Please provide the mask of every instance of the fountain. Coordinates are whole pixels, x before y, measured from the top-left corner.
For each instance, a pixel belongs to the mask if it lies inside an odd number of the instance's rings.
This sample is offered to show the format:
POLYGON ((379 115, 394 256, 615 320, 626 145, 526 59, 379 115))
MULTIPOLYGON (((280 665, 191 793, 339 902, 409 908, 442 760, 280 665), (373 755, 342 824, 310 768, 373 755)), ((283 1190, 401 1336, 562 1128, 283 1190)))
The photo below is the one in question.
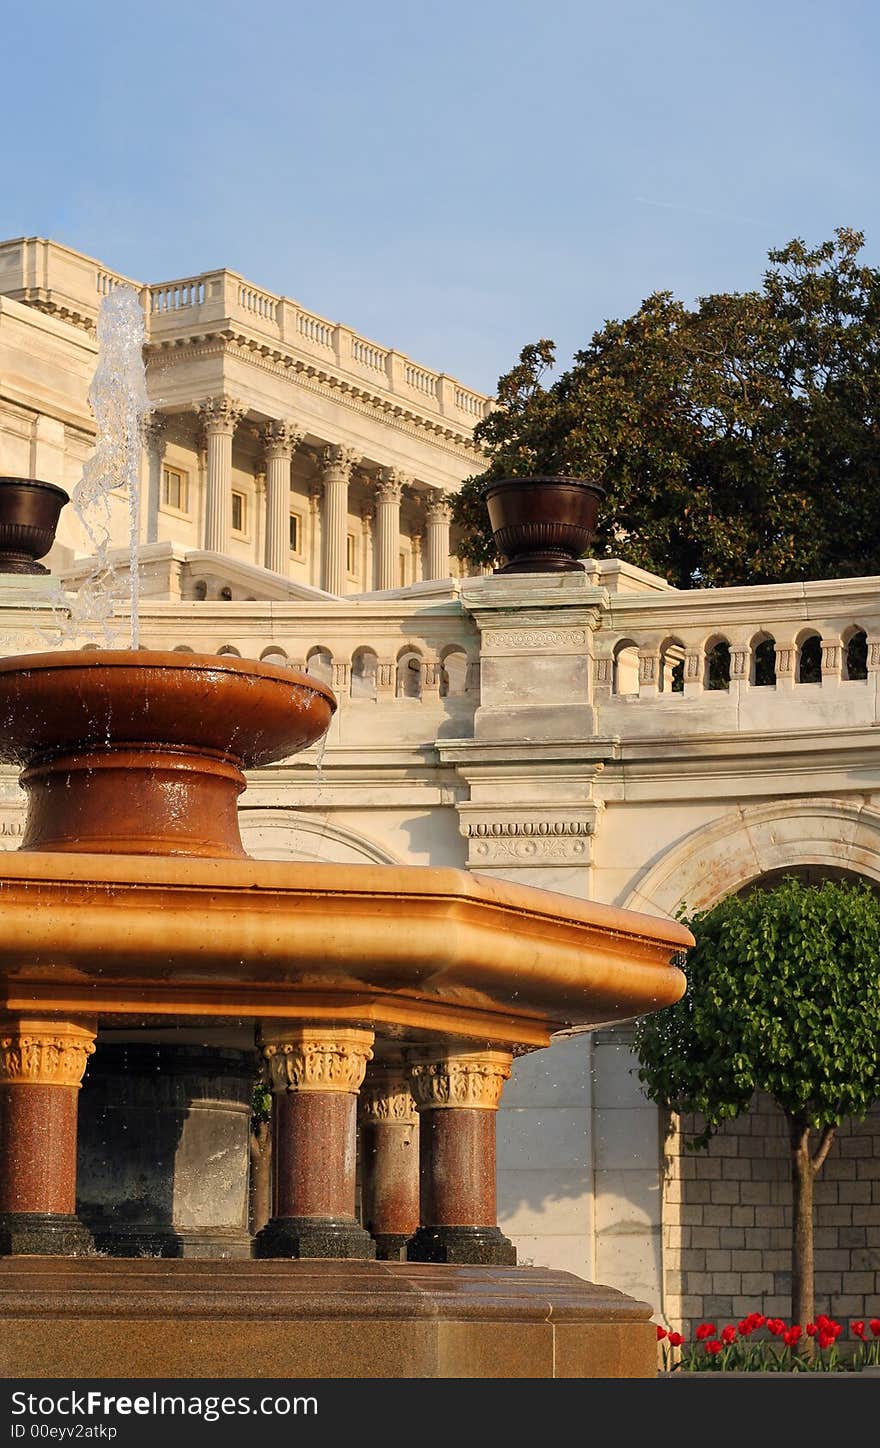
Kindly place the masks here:
POLYGON ((495 1112, 514 1056, 547 1047, 554 1035, 631 1019, 677 1001, 686 983, 674 960, 692 939, 679 924, 449 868, 289 863, 249 859, 241 845, 235 804, 249 770, 292 755, 324 737, 336 705, 330 689, 290 669, 246 660, 135 649, 59 650, 0 660, 0 760, 19 766, 29 810, 21 848, 0 856, 0 1281, 4 1373, 16 1377, 449 1377, 654 1376, 657 1354, 650 1306, 562 1271, 516 1265, 514 1249, 496 1225, 495 1112), (222 1261, 101 1256, 75 1210, 78 1090, 101 1028, 192 1026, 218 1030, 229 1021, 255 1022, 273 1093, 273 1215, 253 1241, 253 1258, 222 1261), (361 1140, 370 1146, 359 1214, 356 1169, 359 1095, 361 1140))

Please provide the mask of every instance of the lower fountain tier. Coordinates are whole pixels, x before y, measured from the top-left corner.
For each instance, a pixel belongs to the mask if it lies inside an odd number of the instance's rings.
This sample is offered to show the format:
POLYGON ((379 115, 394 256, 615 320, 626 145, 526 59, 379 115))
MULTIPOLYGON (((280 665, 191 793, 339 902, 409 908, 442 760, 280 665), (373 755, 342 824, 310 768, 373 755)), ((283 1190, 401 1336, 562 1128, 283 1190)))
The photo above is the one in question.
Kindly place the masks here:
POLYGON ((0 1012, 99 1016, 105 1024, 130 1020, 279 1018, 362 1022, 393 1034, 473 1036, 503 1046, 543 1047, 555 1031, 625 1021, 674 1003, 685 991, 685 976, 671 961, 693 938, 675 922, 446 868, 306 864, 268 861, 10 852, 0 855, 0 1012))
POLYGON ((649 1306, 611 1288, 592 1284, 568 1272, 532 1267, 498 1268, 366 1261, 189 1261, 21 1258, 0 1259, 0 1318, 3 1322, 3 1373, 18 1379, 250 1378, 257 1363, 262 1377, 293 1380, 333 1378, 606 1378, 656 1377, 656 1333, 649 1306))

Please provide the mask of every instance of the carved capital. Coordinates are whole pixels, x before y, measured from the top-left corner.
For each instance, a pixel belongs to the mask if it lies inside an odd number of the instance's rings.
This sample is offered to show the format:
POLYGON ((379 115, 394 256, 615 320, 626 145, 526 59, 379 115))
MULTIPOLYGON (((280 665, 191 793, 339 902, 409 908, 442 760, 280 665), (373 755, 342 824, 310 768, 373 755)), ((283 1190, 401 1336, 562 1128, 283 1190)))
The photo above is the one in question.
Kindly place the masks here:
POLYGON ((246 406, 236 399, 221 395, 208 398, 192 405, 200 418, 206 435, 232 435, 246 411, 246 406))
POLYGON ((381 469, 377 477, 376 486, 376 493, 378 500, 383 504, 400 505, 405 480, 397 470, 389 469, 381 469))
POLYGON ((167 416, 154 411, 147 415, 142 424, 142 433, 144 444, 160 461, 164 455, 167 441, 166 432, 168 421, 167 416))
POLYGON ((497 1110, 504 1085, 510 1074, 512 1054, 505 1051, 460 1051, 456 1049, 429 1048, 424 1051, 413 1052, 410 1067, 413 1094, 419 1111, 446 1108, 497 1110))
POLYGON ((372 1065, 359 1095, 359 1109, 362 1121, 372 1124, 413 1125, 418 1119, 416 1104, 410 1089, 409 1067, 401 1060, 396 1062, 377 1062, 372 1065))
POLYGON ((278 419, 267 422, 259 432, 268 458, 290 458, 305 436, 304 430, 288 419, 278 419))
POLYGON ((263 1033, 262 1053, 267 1064, 272 1090, 276 1092, 298 1092, 357 1093, 363 1081, 367 1062, 372 1058, 373 1032, 343 1027, 337 1029, 308 1025, 284 1027, 283 1031, 263 1033))
POLYGON ((16 1018, 0 1022, 0 1085, 50 1085, 79 1088, 88 1059, 95 1049, 96 1026, 74 1022, 16 1018))
POLYGON ((361 454, 356 449, 339 445, 332 445, 324 448, 321 457, 321 465, 322 475, 325 481, 335 480, 348 481, 354 468, 361 454))
POLYGON ((732 644, 730 651, 730 680, 744 680, 748 678, 749 668, 749 649, 747 645, 741 644, 732 644))
POLYGON ((429 497, 426 506, 426 516, 428 524, 434 526, 447 525, 451 523, 452 513, 451 504, 442 493, 436 492, 429 497))

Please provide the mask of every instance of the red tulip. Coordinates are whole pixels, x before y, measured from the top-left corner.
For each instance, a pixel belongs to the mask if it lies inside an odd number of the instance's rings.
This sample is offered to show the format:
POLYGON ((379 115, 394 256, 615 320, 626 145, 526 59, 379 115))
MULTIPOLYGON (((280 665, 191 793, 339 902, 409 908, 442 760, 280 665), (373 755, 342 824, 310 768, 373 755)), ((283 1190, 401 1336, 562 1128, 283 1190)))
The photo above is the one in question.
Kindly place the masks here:
POLYGON ((662 1340, 668 1336, 666 1329, 659 1325, 657 1325, 656 1330, 656 1335, 658 1341, 662 1340))

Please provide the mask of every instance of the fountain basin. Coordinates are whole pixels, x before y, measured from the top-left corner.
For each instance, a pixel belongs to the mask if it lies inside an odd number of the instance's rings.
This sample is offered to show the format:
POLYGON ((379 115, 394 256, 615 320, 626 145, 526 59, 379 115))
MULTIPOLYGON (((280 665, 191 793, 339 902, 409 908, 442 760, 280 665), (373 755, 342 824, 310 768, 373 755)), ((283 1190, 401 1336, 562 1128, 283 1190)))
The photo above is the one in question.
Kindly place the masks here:
POLYGON ((533 1048, 546 1045, 553 1032, 626 1020, 676 1002, 685 990, 685 976, 671 960, 693 940, 681 924, 453 869, 137 856, 106 856, 20 851, 0 855, 0 1010, 83 1011, 110 1019, 177 1016, 213 1018, 274 1017, 362 1021, 400 1034, 447 1033, 533 1048))
POLYGON ((247 785, 243 771, 293 755, 324 736, 337 704, 332 692, 319 682, 288 668, 230 657, 141 650, 95 650, 24 655, 0 660, 0 761, 24 766, 20 781, 30 800, 22 850, 245 857, 237 821, 237 798, 247 785))

